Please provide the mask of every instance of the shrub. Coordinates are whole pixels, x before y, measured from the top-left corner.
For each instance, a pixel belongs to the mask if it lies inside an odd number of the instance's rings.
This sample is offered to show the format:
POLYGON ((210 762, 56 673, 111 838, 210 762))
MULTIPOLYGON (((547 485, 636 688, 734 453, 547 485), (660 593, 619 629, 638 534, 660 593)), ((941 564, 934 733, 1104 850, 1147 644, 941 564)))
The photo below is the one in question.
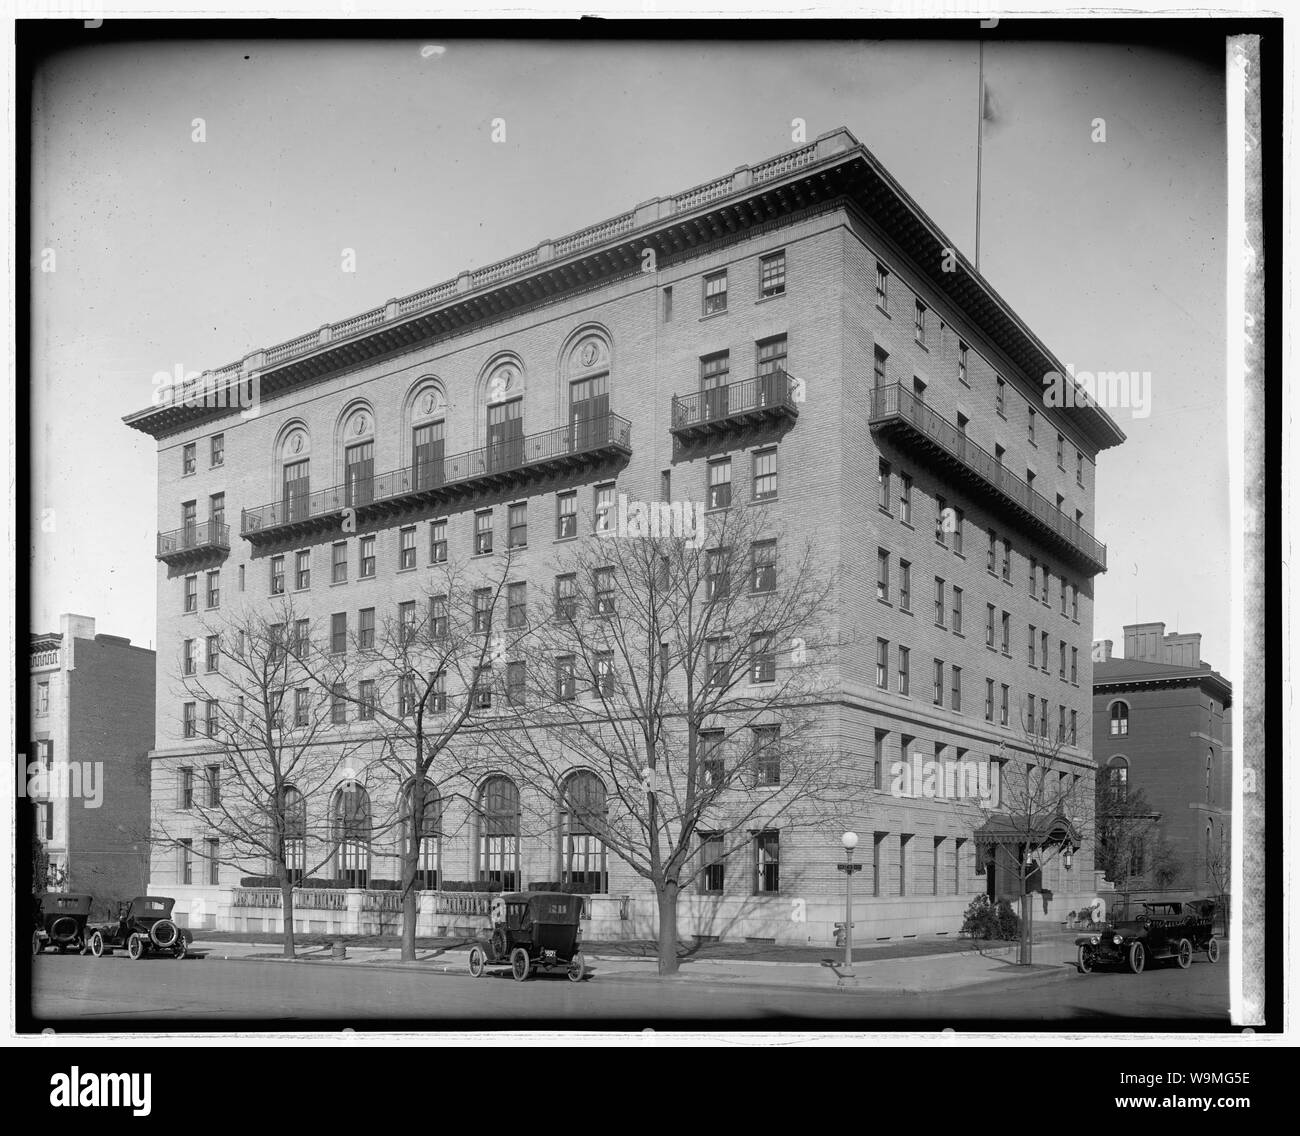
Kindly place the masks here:
POLYGON ((278 877, 274 876, 252 876, 240 878, 240 887, 251 888, 280 888, 280 881, 278 877))
POLYGON ((980 894, 973 899, 966 910, 961 928, 961 932, 976 940, 996 938, 999 930, 997 915, 987 894, 980 894))
POLYGON ((1004 940, 1018 940, 1020 936, 1020 919, 1008 900, 999 900, 996 910, 997 929, 997 937, 1004 940))

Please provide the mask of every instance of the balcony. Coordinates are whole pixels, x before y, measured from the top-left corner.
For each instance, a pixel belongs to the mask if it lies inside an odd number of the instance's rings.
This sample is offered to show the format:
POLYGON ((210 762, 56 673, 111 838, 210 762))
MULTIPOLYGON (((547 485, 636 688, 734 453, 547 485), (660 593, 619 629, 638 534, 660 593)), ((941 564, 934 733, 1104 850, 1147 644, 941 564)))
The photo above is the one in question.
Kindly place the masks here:
POLYGON ((582 420, 545 432, 502 441, 461 454, 409 466, 360 481, 303 494, 242 511, 241 533, 252 543, 286 538, 315 530, 333 529, 348 508, 356 511, 356 520, 367 520, 416 508, 438 505, 474 494, 502 490, 538 478, 631 455, 630 422, 612 413, 582 420))
POLYGON ((788 420, 793 422, 799 414, 796 397, 798 382, 781 369, 770 373, 687 395, 673 397, 671 433, 682 440, 700 438, 730 430, 788 420))
POLYGON ((966 487, 967 492, 1029 532, 1080 570, 1092 575, 1106 571, 1106 546, 1048 501, 910 391, 895 383, 873 390, 870 429, 893 438, 896 443, 917 451, 966 487))
POLYGON ((158 534, 156 559, 169 564, 177 564, 189 561, 197 561, 229 553, 229 524, 211 520, 205 522, 188 525, 176 530, 158 534))

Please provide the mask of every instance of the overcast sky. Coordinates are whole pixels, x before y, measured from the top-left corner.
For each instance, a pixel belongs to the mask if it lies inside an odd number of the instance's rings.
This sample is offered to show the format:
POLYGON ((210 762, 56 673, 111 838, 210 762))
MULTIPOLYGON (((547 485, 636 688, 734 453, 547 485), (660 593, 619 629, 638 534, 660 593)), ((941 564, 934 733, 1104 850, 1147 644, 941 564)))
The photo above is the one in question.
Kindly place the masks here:
MULTIPOLYGON (((35 89, 32 174, 33 630, 53 629, 64 610, 96 616, 99 631, 155 641, 156 443, 119 421, 148 404, 156 371, 209 369, 361 311, 792 147, 791 120, 805 119, 809 136, 847 125, 967 255, 973 254, 977 59, 975 44, 893 42, 596 45, 447 41, 441 54, 407 40, 353 44, 262 41, 101 47, 62 55, 43 69, 35 89), (356 272, 341 271, 343 248, 356 250, 356 272), (506 121, 505 143, 490 140, 494 118, 506 121), (40 271, 43 249, 55 251, 55 272, 40 271), (205 142, 192 141, 194 118, 204 119, 205 142)), ((1147 48, 990 42, 984 57, 994 116, 985 137, 981 270, 1061 361, 1087 371, 1150 371, 1151 415, 1112 412, 1129 440, 1098 457, 1097 534, 1110 548, 1110 571, 1096 580, 1095 636, 1122 642, 1123 623, 1164 620, 1170 630, 1203 632, 1203 657, 1228 670, 1228 512, 1223 323, 1225 187, 1222 68, 1147 48), (1106 142, 1093 142, 1095 118, 1105 119, 1106 142)))

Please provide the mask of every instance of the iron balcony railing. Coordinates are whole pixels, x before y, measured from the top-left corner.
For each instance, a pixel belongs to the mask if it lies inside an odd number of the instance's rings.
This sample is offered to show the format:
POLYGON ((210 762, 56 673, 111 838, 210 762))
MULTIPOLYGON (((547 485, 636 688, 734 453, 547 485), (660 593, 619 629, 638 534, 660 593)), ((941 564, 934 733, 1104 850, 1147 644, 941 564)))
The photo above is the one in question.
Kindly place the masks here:
POLYGON ((612 413, 584 419, 541 433, 504 440, 454 456, 425 460, 399 469, 313 492, 289 493, 278 501, 241 511, 241 532, 247 539, 279 528, 330 520, 348 509, 367 510, 421 498, 444 498, 482 486, 519 479, 554 465, 564 465, 615 453, 631 454, 630 421, 612 413))
POLYGON ((223 522, 209 520, 158 534, 156 559, 166 560, 215 551, 229 551, 229 525, 223 522))
POLYGON ((744 424, 777 417, 798 417, 797 381, 782 369, 687 395, 674 396, 672 400, 672 432, 677 433, 715 430, 734 424, 744 424))
POLYGON ((970 474, 1003 505, 1012 506, 1017 514, 1034 522, 1039 531, 1053 537, 1085 565, 1098 573, 1106 570, 1107 547, 1035 490, 933 409, 913 392, 898 384, 889 384, 872 391, 871 428, 901 427, 922 439, 970 474))

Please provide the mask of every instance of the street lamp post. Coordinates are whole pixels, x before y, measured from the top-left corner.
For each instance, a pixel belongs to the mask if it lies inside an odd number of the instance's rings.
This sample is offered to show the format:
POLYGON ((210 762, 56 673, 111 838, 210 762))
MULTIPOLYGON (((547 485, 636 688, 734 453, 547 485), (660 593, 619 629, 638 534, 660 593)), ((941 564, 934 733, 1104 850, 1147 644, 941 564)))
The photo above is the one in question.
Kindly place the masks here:
POLYGON ((853 854, 858 842, 858 835, 850 830, 842 834, 841 842, 846 854, 846 862, 837 865, 837 869, 846 874, 845 941, 844 963, 838 979, 838 985, 843 986, 857 985, 857 978, 853 968, 852 951, 852 875, 861 869, 862 865, 853 861, 853 854))

